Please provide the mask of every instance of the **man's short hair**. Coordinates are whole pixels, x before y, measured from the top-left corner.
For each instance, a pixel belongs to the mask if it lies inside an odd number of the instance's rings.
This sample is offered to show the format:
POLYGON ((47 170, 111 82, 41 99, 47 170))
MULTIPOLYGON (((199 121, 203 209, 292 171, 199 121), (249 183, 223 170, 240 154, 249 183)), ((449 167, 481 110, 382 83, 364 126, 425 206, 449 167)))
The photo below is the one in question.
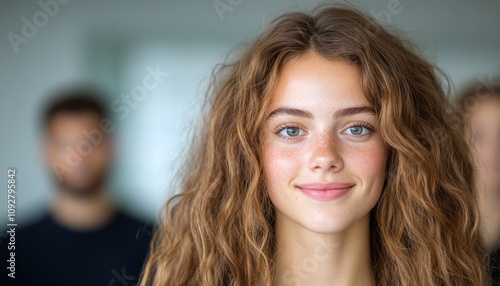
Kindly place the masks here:
POLYGON ((100 119, 107 118, 109 113, 104 102, 104 95, 95 89, 86 87, 84 88, 77 88, 67 89, 56 94, 54 98, 47 104, 42 115, 42 124, 45 130, 48 127, 51 121, 56 115, 63 114, 80 114, 90 112, 92 112, 98 115, 100 119))

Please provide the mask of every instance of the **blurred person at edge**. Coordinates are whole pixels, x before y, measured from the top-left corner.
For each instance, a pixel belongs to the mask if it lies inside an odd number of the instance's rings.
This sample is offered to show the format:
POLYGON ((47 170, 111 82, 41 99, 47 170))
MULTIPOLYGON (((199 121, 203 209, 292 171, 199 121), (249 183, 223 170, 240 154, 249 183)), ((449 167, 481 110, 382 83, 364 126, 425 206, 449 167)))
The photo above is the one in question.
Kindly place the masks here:
POLYGON ((477 191, 481 216, 483 237, 486 245, 491 254, 491 273, 494 285, 500 285, 500 81, 487 84, 478 82, 463 90, 456 99, 459 123, 463 123, 463 131, 470 148, 472 158, 476 171, 474 182, 477 191))
MULTIPOLYGON (((131 217, 117 208, 109 194, 106 179, 112 164, 114 152, 112 121, 107 116, 105 104, 99 99, 103 96, 95 90, 87 87, 80 87, 65 90, 56 96, 46 108, 42 118, 43 147, 44 159, 56 182, 55 197, 49 212, 37 221, 19 230, 16 234, 16 245, 15 254, 16 264, 15 278, 7 277, 6 267, 2 267, 2 285, 73 285, 133 285, 137 282, 148 251, 152 232, 152 226, 131 217)), ((2 258, 2 264, 7 260, 2 258)), ((7 247, 2 247, 5 252, 7 247)))

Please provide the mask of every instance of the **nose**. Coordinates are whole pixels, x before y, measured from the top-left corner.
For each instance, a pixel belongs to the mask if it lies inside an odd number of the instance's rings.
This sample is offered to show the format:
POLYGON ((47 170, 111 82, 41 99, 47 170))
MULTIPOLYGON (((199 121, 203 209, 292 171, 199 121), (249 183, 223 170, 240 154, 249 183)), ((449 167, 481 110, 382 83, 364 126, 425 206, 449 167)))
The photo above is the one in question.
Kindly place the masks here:
POLYGON ((343 162, 340 155, 341 148, 339 140, 336 140, 335 136, 329 132, 322 132, 321 134, 317 134, 309 143, 311 152, 310 163, 310 169, 316 172, 321 171, 336 171, 340 170, 343 166, 343 162))

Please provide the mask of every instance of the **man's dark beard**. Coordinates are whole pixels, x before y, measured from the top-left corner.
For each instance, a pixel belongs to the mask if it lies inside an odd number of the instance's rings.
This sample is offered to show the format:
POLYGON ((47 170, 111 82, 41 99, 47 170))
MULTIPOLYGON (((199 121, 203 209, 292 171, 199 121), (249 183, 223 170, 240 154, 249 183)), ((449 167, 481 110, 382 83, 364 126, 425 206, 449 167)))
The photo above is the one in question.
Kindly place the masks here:
POLYGON ((90 184, 82 188, 76 188, 73 186, 68 185, 64 179, 60 182, 58 182, 59 187, 60 191, 61 191, 75 198, 80 199, 89 199, 94 197, 98 195, 102 189, 107 177, 107 173, 103 173, 90 184))

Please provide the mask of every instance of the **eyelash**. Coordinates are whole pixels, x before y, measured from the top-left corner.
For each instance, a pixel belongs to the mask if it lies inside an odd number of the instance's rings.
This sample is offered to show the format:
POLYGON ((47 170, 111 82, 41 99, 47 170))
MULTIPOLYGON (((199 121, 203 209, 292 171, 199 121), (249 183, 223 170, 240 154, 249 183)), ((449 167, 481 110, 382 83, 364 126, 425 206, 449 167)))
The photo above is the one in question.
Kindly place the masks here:
MULTIPOLYGON (((279 126, 278 127, 273 133, 277 135, 281 138, 285 140, 293 140, 297 138, 295 137, 289 137, 281 135, 280 133, 284 130, 288 128, 296 128, 301 129, 297 125, 291 124, 286 123, 279 126)), ((366 128, 370 132, 374 131, 374 127, 371 125, 367 123, 363 122, 356 122, 358 123, 353 123, 349 125, 346 129, 346 130, 353 127, 361 127, 366 128)), ((359 135, 350 135, 357 138, 362 138, 369 135, 369 132, 365 133, 367 134, 359 135)))
POLYGON ((286 123, 279 126, 278 127, 274 132, 274 134, 278 135, 281 138, 285 140, 293 140, 296 138, 294 137, 290 137, 284 136, 280 134, 283 130, 290 128, 296 128, 301 129, 297 125, 291 124, 286 123))
POLYGON ((357 138, 362 138, 369 135, 370 133, 370 132, 374 131, 374 127, 371 125, 367 123, 363 122, 359 122, 349 125, 346 129, 346 130, 353 127, 361 127, 365 128, 369 131, 371 131, 365 134, 361 135, 351 135, 357 138))

